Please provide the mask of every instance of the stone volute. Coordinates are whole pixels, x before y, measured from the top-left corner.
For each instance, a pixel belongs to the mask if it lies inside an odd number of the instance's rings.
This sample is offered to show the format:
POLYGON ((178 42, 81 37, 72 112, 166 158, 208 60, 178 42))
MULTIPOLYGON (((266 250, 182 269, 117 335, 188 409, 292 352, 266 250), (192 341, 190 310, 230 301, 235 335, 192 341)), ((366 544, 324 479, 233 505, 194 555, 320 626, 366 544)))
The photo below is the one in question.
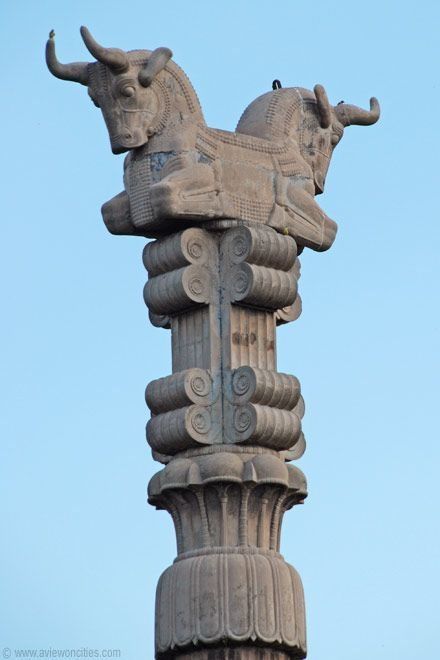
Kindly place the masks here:
POLYGON ((300 576, 280 555, 280 535, 283 513, 307 497, 306 478, 290 461, 300 458, 306 447, 301 423, 305 407, 297 377, 276 371, 276 325, 297 320, 302 310, 297 284, 300 274, 299 254, 306 247, 320 252, 331 247, 338 227, 317 204, 314 196, 322 192, 331 156, 347 125, 371 125, 379 119, 379 103, 372 97, 369 111, 343 103, 332 107, 321 84, 312 91, 297 87, 274 89, 249 104, 233 133, 207 127, 195 91, 183 71, 174 63, 169 48, 127 51, 101 46, 84 26, 80 33, 95 62, 63 64, 57 59, 52 31, 46 46, 47 65, 54 76, 87 86, 90 98, 103 112, 114 153, 128 152, 124 168, 124 190, 102 206, 103 219, 110 232, 154 238, 144 249, 143 261, 149 276, 143 294, 153 325, 171 331, 172 372, 148 384, 145 397, 152 416, 147 425, 147 440, 162 468, 150 481, 147 498, 151 504, 170 513, 175 527, 178 553, 174 562, 161 576, 156 592, 156 659, 199 660, 283 660, 306 657, 304 598, 300 576))

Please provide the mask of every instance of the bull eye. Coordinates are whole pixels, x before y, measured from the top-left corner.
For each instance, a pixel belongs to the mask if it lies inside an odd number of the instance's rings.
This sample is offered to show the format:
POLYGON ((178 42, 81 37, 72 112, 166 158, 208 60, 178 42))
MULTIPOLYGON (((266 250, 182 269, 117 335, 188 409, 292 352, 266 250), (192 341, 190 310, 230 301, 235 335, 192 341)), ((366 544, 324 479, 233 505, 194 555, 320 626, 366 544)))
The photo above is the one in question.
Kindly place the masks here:
POLYGON ((333 134, 331 139, 331 143, 334 147, 338 143, 340 138, 339 137, 337 134, 333 134))
POLYGON ((135 90, 134 86, 130 85, 126 85, 121 88, 121 94, 126 97, 133 97, 135 94, 135 90))

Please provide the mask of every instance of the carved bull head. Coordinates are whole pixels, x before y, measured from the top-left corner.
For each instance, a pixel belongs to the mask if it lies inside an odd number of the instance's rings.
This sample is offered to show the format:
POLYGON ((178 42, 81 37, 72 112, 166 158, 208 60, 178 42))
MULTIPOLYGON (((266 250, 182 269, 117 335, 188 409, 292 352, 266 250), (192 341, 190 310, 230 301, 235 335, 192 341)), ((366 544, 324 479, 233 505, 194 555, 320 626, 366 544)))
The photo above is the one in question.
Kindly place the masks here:
POLYGON ((316 101, 318 126, 311 125, 305 128, 301 142, 303 157, 311 164, 314 175, 316 194, 323 193, 325 180, 333 150, 342 137, 345 127, 351 125, 371 125, 378 121, 380 114, 380 105, 375 97, 370 98, 370 111, 342 102, 335 106, 330 104, 323 85, 315 85, 314 90, 316 101))
POLYGON ((113 153, 118 154, 143 145, 154 132, 158 113, 158 98, 151 85, 156 76, 166 65, 172 55, 171 49, 161 47, 151 51, 133 51, 128 53, 116 48, 106 48, 97 43, 87 28, 83 26, 80 30, 86 47, 96 59, 96 63, 79 62, 63 64, 58 61, 55 51, 54 32, 50 33, 46 46, 46 59, 47 65, 52 74, 61 79, 80 83, 88 87, 88 92, 95 105, 101 108, 108 130, 113 153))

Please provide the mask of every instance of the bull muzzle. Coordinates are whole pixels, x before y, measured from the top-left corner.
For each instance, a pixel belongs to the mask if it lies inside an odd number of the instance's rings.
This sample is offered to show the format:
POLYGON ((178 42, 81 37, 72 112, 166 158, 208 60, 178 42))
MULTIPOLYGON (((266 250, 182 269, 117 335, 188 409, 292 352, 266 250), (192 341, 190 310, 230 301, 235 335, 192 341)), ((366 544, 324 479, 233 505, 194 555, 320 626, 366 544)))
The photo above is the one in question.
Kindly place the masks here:
POLYGON ((144 130, 140 129, 129 130, 128 128, 119 133, 114 133, 110 134, 110 141, 113 154, 117 155, 142 146, 148 142, 149 136, 144 130))

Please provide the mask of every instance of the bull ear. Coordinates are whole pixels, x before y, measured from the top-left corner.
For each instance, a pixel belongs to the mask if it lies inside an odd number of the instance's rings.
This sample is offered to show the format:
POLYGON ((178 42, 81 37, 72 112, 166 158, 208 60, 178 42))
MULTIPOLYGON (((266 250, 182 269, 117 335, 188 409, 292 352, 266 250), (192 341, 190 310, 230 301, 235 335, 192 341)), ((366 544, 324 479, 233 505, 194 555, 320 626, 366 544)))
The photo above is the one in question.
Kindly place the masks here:
POLYGON ((328 128, 331 123, 331 107, 325 90, 322 85, 317 84, 314 88, 315 95, 316 97, 319 116, 320 120, 320 124, 322 128, 328 128))
POLYGON ((146 65, 140 70, 138 78, 142 86, 147 87, 150 85, 154 78, 166 65, 173 54, 169 48, 163 47, 158 47, 151 54, 146 65))

